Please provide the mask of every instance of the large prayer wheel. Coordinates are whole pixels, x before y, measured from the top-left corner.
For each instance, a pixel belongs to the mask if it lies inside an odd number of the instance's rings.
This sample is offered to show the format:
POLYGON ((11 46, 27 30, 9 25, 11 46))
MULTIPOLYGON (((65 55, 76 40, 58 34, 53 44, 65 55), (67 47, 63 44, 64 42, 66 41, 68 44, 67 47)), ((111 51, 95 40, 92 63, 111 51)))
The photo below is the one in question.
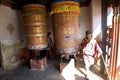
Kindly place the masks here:
POLYGON ((46 7, 44 5, 34 4, 28 4, 30 5, 25 5, 23 8, 23 16, 25 25, 26 33, 26 41, 28 48, 29 49, 33 49, 33 50, 37 49, 41 50, 47 47, 47 34, 46 29, 47 31, 46 26, 46 7))
POLYGON ((54 30, 52 31, 54 31, 54 35, 55 45, 57 53, 64 54, 72 55, 76 53, 77 53, 78 49, 78 19, 80 11, 79 4, 79 3, 71 1, 66 1, 62 2, 57 2, 53 4, 52 5, 51 13, 53 21, 54 30))

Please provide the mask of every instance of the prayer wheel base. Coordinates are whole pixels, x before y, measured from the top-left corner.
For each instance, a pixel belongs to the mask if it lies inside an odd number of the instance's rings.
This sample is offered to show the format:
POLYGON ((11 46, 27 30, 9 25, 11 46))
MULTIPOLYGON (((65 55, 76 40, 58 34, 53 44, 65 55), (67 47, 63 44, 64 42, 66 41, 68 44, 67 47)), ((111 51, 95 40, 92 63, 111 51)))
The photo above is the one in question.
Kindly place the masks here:
POLYGON ((41 70, 41 71, 45 70, 45 69, 47 66, 47 58, 45 57, 39 60, 35 59, 30 59, 30 64, 31 70, 41 70))
POLYGON ((67 63, 61 62, 60 65, 60 72, 62 72, 64 68, 69 64, 67 63))

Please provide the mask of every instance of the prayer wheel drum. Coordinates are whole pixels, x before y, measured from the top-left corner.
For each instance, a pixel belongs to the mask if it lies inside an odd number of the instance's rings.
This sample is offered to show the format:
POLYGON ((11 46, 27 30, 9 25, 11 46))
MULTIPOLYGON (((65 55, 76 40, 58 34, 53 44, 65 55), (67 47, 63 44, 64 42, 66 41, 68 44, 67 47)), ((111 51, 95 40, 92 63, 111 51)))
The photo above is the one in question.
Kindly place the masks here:
POLYGON ((47 33, 46 29, 47 31, 46 26, 46 7, 44 5, 34 4, 27 4, 29 5, 25 5, 23 8, 23 17, 25 25, 26 37, 26 41, 28 49, 36 50, 37 49, 41 50, 47 47, 47 33))
POLYGON ((78 20, 80 8, 79 10, 79 4, 77 2, 69 1, 65 1, 63 2, 58 2, 53 4, 52 7, 51 13, 53 21, 54 33, 55 45, 57 53, 63 54, 74 55, 76 52, 77 54, 78 48, 78 20))

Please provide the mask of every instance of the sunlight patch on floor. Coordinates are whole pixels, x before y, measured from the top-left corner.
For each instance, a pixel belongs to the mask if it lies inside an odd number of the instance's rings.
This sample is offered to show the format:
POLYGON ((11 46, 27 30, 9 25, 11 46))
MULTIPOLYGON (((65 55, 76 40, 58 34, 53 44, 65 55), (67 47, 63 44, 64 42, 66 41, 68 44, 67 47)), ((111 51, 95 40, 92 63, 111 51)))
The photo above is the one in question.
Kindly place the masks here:
POLYGON ((83 80, 84 76, 85 75, 81 74, 81 72, 76 69, 75 66, 74 59, 71 59, 71 60, 67 65, 62 71, 61 75, 63 76, 65 80, 76 80, 76 76, 79 77, 79 80, 83 80), (81 78, 83 79, 80 79, 81 78))
MULTIPOLYGON (((105 80, 91 71, 90 72, 90 79, 88 80, 105 80)), ((86 74, 86 70, 84 68, 80 68, 80 71, 85 74, 86 74)))

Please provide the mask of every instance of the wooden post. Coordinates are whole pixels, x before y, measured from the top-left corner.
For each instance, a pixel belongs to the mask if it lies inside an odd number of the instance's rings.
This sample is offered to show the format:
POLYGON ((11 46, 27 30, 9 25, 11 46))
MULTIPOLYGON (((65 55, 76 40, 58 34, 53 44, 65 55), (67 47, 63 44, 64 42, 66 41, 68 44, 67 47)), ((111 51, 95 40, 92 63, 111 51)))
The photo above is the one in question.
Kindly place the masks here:
MULTIPOLYGON (((107 31, 106 33, 107 29, 107 2, 104 0, 101 1, 101 5, 102 9, 101 7, 102 11, 102 22, 101 20, 102 24, 101 23, 102 26, 102 47, 104 60, 105 60, 106 52, 106 43, 107 31)), ((101 72, 104 73, 105 71, 105 67, 103 61, 102 63, 102 59, 100 63, 101 63, 101 72)))
POLYGON ((112 32, 113 30, 112 34, 113 32, 112 36, 113 34, 112 39, 112 43, 111 47, 112 45, 111 52, 110 60, 110 64, 109 69, 110 67, 109 72, 109 80, 118 80, 116 79, 116 75, 117 69, 116 71, 118 62, 118 58, 119 52, 118 54, 119 46, 118 48, 119 44, 120 40, 119 41, 120 32, 119 23, 120 25, 119 16, 120 18, 119 13, 119 8, 118 7, 114 7, 114 12, 113 21, 112 32))

